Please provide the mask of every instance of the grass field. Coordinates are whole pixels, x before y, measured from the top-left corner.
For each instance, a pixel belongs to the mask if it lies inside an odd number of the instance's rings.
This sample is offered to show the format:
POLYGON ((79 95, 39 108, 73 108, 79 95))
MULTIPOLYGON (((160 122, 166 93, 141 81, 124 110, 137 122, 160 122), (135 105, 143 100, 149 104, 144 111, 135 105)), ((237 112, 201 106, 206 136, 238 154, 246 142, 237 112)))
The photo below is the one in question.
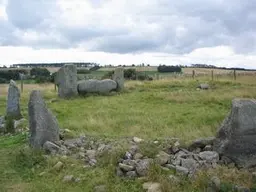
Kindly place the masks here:
MULTIPOLYGON (((29 94, 33 89, 42 90, 46 103, 56 116, 62 128, 70 129, 75 135, 84 134, 111 139, 117 139, 121 137, 136 136, 147 140, 162 139, 170 137, 179 137, 185 144, 199 137, 213 136, 230 109, 231 100, 236 97, 247 98, 256 98, 256 76, 249 75, 240 77, 235 82, 229 76, 215 81, 209 81, 209 78, 202 77, 195 80, 188 78, 174 78, 148 82, 126 81, 124 93, 114 93, 107 96, 92 95, 85 97, 79 97, 68 100, 59 99, 52 84, 37 85, 33 84, 25 84, 21 99, 21 106, 23 117, 28 118, 27 106, 29 94), (207 82, 211 85, 212 89, 205 91, 195 89, 200 82, 207 82)), ((95 168, 83 169, 81 163, 68 159, 64 160, 65 168, 59 172, 50 172, 43 176, 38 176, 41 171, 49 170, 58 161, 57 157, 46 161, 42 160, 41 155, 34 154, 31 150, 27 149, 21 153, 19 149, 23 149, 27 142, 27 135, 18 134, 12 137, 0 136, 0 187, 0 191, 18 191, 23 192, 42 191, 46 192, 59 191, 93 191, 94 185, 106 184, 110 192, 128 191, 142 191, 141 180, 124 180, 115 176, 114 169, 115 155, 106 162, 95 168), (68 174, 72 174, 80 177, 83 181, 73 184, 63 184, 62 177, 68 174), (34 167, 35 162, 39 162, 40 166, 34 167)), ((248 172, 220 167, 216 170, 200 173, 197 179, 193 182, 184 179, 180 185, 171 183, 166 180, 168 173, 158 168, 152 169, 150 176, 145 179, 161 182, 163 186, 163 191, 204 191, 208 178, 212 175, 217 175, 228 184, 233 183, 251 187, 253 183, 251 176, 248 172)), ((4 114, 6 105, 7 85, 0 85, 0 114, 4 114)))

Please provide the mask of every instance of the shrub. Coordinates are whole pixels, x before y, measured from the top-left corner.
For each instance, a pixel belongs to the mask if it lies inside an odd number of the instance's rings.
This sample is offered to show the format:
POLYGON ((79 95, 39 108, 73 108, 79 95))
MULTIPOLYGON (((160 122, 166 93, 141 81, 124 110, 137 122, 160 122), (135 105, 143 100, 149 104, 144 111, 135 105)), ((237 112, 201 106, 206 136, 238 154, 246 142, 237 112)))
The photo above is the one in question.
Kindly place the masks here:
MULTIPOLYGON (((127 79, 131 80, 135 80, 137 79, 142 81, 145 80, 153 80, 153 78, 142 72, 136 72, 136 70, 134 69, 125 69, 124 72, 124 78, 127 79)), ((110 71, 106 73, 102 78, 102 79, 106 79, 110 78, 111 80, 113 73, 114 75, 114 71, 110 71)))
POLYGON ((11 79, 14 80, 19 80, 20 78, 20 73, 26 74, 28 73, 27 70, 20 70, 15 69, 11 70, 0 70, 0 76, 2 80, 1 79, 2 83, 4 80, 3 80, 4 78, 7 82, 11 80, 11 79))
POLYGON ((158 66, 157 71, 162 73, 163 72, 175 72, 179 73, 183 71, 182 70, 180 66, 170 66, 160 65, 162 66, 158 66))
POLYGON ((30 72, 31 77, 32 76, 39 77, 49 77, 50 76, 50 72, 45 68, 32 68, 30 72))
POLYGON ((134 69, 125 69, 124 72, 124 78, 127 79, 132 79, 136 78, 136 70, 134 69))
POLYGON ((95 71, 101 68, 99 65, 95 65, 94 67, 90 68, 90 71, 95 71))

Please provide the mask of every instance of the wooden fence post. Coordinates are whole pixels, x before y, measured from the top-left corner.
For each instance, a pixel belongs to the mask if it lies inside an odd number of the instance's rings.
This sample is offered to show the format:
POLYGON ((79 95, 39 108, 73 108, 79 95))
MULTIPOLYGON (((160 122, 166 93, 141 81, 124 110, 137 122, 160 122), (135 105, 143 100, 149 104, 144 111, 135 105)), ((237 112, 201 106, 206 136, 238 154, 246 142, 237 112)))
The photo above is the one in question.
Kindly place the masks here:
POLYGON ((18 75, 20 76, 21 84, 21 91, 23 94, 23 81, 24 77, 23 79, 24 75, 21 73, 18 75))
POLYGON ((194 80, 195 76, 195 70, 193 70, 192 73, 192 77, 194 80))
POLYGON ((211 71, 212 81, 214 80, 214 71, 213 70, 211 71))
POLYGON ((233 75, 234 73, 234 80, 238 79, 237 78, 236 70, 235 69, 233 75))

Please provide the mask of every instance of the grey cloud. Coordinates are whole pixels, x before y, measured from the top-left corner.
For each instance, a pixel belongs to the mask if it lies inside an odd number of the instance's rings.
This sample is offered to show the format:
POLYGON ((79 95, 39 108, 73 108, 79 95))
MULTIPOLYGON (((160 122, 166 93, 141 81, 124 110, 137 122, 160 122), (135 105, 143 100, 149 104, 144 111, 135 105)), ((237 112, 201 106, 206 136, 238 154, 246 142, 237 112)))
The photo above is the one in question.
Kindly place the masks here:
POLYGON ((8 19, 12 24, 18 28, 23 29, 28 29, 35 28, 39 26, 50 17, 51 17, 51 11, 52 11, 55 4, 54 1, 36 0, 8 0, 7 2, 6 11, 8 18, 8 19))
MULTIPOLYGON (((131 26, 127 25, 125 19, 118 21, 116 26, 111 24, 112 18, 108 20, 96 12, 91 18, 93 22, 87 25, 70 27, 71 26, 58 22, 58 18, 54 18, 53 15, 58 16, 58 8, 55 0, 9 0, 6 9, 9 23, 4 23, 0 21, 1 33, 0 44, 3 45, 13 44, 18 45, 26 45, 38 48, 43 47, 60 47, 65 48, 78 46, 82 42, 91 46, 86 50, 120 53, 148 52, 153 51, 182 54, 188 53, 197 48, 224 45, 232 46, 237 53, 248 53, 253 51, 256 47, 256 4, 251 0, 192 0, 182 0, 178 1, 162 0, 140 1, 135 6, 133 1, 129 1, 127 10, 112 19, 118 19, 125 16, 130 18, 133 23, 131 26), (24 41, 12 32, 18 29, 22 31, 33 30, 39 33, 49 34, 49 38, 43 38, 36 41, 24 41), (179 34, 176 30, 180 27, 184 27, 184 34, 179 34), (105 20, 104 25, 101 25, 101 20, 105 20), (108 21, 110 25, 106 25, 108 21), (53 37, 58 36, 58 38, 53 37)), ((100 0, 90 0, 91 5, 97 10, 105 5, 107 1, 100 0)))

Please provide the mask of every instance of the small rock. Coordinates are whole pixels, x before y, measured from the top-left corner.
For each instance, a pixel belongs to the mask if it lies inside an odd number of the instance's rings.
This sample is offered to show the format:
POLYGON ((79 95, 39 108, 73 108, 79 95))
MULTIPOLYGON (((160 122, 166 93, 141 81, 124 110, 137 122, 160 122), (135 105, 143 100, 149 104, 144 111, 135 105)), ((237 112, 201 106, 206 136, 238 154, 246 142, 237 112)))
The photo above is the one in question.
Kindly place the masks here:
POLYGON ((89 162, 90 167, 91 166, 95 166, 97 164, 97 160, 95 159, 90 159, 89 162))
POLYGON ((86 156, 90 159, 95 159, 96 155, 96 150, 86 150, 86 156))
POLYGON ((234 192, 250 192, 250 189, 246 188, 247 187, 238 186, 234 186, 233 189, 234 192))
POLYGON ((176 168, 176 166, 175 165, 167 164, 164 166, 171 170, 175 170, 176 168))
POLYGON ((133 137, 133 142, 138 143, 140 143, 144 141, 143 139, 137 137, 133 137))
POLYGON ((134 145, 130 147, 129 152, 132 156, 136 154, 138 151, 139 147, 136 145, 134 145))
POLYGON ((144 159, 142 160, 138 160, 137 164, 136 165, 136 171, 139 176, 146 176, 148 173, 150 166, 153 161, 152 159, 144 159))
POLYGON ((121 170, 128 172, 129 171, 133 171, 135 169, 134 166, 127 165, 122 163, 119 163, 119 166, 121 170))
POLYGON ((165 151, 160 151, 156 157, 155 162, 160 165, 162 165, 167 164, 170 159, 170 155, 164 152, 165 151))
POLYGON ((132 179, 136 178, 137 176, 137 175, 136 171, 129 171, 126 173, 126 177, 132 179))
POLYGON ((152 142, 155 144, 159 144, 159 141, 155 140, 157 141, 152 142))
POLYGON ((175 147, 179 147, 180 145, 179 141, 176 141, 174 144, 175 147))
POLYGON ((97 150, 100 152, 104 151, 106 147, 106 145, 104 144, 100 144, 97 150))
POLYGON ((68 176, 64 176, 63 181, 64 182, 71 182, 75 181, 75 179, 73 175, 66 175, 68 176))
POLYGON ((46 172, 42 172, 38 175, 41 176, 42 176, 46 174, 46 172))
POLYGON ((173 175, 169 175, 168 178, 171 182, 176 183, 180 183, 180 179, 177 177, 173 175))
POLYGON ((56 154, 60 149, 61 148, 57 145, 49 141, 46 141, 43 145, 43 149, 47 152, 52 154, 56 154))
POLYGON ((210 137, 206 138, 200 138, 192 142, 193 143, 189 146, 189 150, 193 150, 197 148, 201 148, 202 149, 206 147, 204 146, 211 145, 212 145, 215 139, 215 137, 210 137))
POLYGON ((204 84, 200 84, 197 88, 206 90, 209 89, 209 84, 203 83, 204 84))
POLYGON ((146 182, 148 183, 144 183, 143 185, 143 189, 147 190, 147 192, 161 192, 162 190, 161 191, 161 187, 160 183, 146 182))
POLYGON ((190 171, 186 168, 181 166, 176 166, 175 169, 176 167, 176 172, 178 175, 182 175, 187 176, 189 172, 190 171))
POLYGON ((106 191, 106 186, 104 185, 101 185, 94 187, 94 192, 106 192, 107 190, 106 191))
POLYGON ((217 177, 215 176, 211 178, 208 185, 207 190, 207 192, 218 192, 220 191, 221 183, 220 179, 217 177))
POLYGON ((133 155, 129 152, 126 152, 124 158, 127 159, 132 159, 133 155))
POLYGON ((134 160, 126 159, 128 160, 123 160, 123 162, 121 163, 135 167, 136 165, 136 161, 134 160))
POLYGON ((212 145, 206 145, 203 150, 206 151, 212 151, 212 145))
POLYGON ((75 181, 77 183, 78 183, 82 180, 80 178, 76 178, 75 181))
POLYGON ((199 152, 199 156, 202 160, 206 160, 206 162, 211 163, 215 162, 215 163, 219 161, 219 154, 217 152, 213 151, 205 151, 200 153, 199 152))
POLYGON ((181 166, 186 168, 190 171, 194 172, 196 170, 198 166, 197 167, 197 162, 193 159, 181 159, 181 166))
POLYGON ((220 161, 218 162, 223 165, 227 165, 231 163, 233 163, 233 161, 229 158, 225 156, 222 156, 220 161))
POLYGON ((53 170, 60 171, 64 166, 64 165, 60 160, 58 163, 53 166, 53 170))
POLYGON ((134 156, 135 161, 136 160, 144 158, 142 157, 144 156, 140 153, 136 153, 134 156))

